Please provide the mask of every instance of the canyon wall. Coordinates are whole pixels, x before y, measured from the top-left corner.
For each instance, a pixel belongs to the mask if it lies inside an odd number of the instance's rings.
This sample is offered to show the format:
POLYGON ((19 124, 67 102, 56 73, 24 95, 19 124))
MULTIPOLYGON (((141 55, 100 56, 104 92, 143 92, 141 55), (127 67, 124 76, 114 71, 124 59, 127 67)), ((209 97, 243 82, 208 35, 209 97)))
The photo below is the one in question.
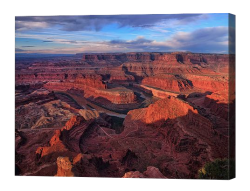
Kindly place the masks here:
POLYGON ((147 77, 142 80, 142 84, 145 85, 156 87, 161 89, 175 92, 179 92, 191 89, 193 88, 193 85, 191 81, 184 78, 179 75, 161 74, 162 75, 157 75, 149 77, 147 77))
POLYGON ((229 98, 227 94, 229 92, 225 91, 219 91, 221 92, 217 92, 210 94, 212 95, 207 95, 204 100, 204 103, 205 107, 210 108, 211 112, 215 115, 220 117, 226 120, 229 120, 229 98))
POLYGON ((227 91, 229 87, 229 81, 227 77, 216 75, 216 76, 198 75, 185 75, 185 77, 191 81, 194 87, 201 90, 214 92, 223 90, 227 91))
POLYGON ((170 53, 147 53, 149 52, 136 53, 130 52, 132 53, 116 53, 108 54, 110 53, 100 54, 83 54, 82 56, 82 60, 87 62, 90 61, 114 61, 114 60, 122 62, 127 62, 142 61, 146 62, 153 61, 165 61, 170 64, 176 64, 180 63, 191 64, 197 64, 204 63, 206 64, 211 63, 213 64, 217 62, 224 63, 228 63, 229 60, 228 55, 209 54, 189 53, 178 52, 170 53))
POLYGON ((54 81, 48 82, 45 84, 44 85, 45 88, 53 90, 63 90, 76 89, 83 90, 83 91, 89 88, 92 89, 106 89, 107 87, 107 85, 102 81, 100 77, 91 78, 85 77, 87 78, 76 78, 75 80, 71 80, 59 81, 54 81))
MULTIPOLYGON (((96 80, 92 82, 93 86, 88 86, 92 84, 90 83, 84 83, 83 84, 81 80, 77 80, 73 82, 49 82, 44 85, 44 87, 50 90, 59 91, 65 91, 73 89, 77 90, 81 90, 84 91, 83 97, 88 98, 95 99, 100 97, 106 99, 115 104, 126 104, 135 102, 136 98, 134 92, 125 88, 118 88, 106 89, 106 85, 104 84, 100 81, 96 81, 96 80)), ((83 82, 87 82, 89 81, 85 81, 83 82)))
MULTIPOLYGON (((95 94, 90 94, 89 97, 94 96, 95 98, 100 97, 104 98, 110 101, 115 104, 123 104, 134 103, 136 101, 136 97, 133 91, 125 88, 112 88, 114 89, 99 90, 95 90, 95 94)), ((87 97, 89 96, 87 95, 86 95, 87 97)))

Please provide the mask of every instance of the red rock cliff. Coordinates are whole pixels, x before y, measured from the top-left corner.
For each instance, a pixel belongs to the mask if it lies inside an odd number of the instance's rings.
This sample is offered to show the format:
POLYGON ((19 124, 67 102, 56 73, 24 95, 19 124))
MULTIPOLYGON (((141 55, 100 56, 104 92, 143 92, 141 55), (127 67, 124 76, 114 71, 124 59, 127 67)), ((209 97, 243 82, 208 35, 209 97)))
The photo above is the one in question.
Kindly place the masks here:
POLYGON ((161 89, 170 91, 179 92, 191 89, 193 88, 192 82, 178 75, 162 74, 160 75, 153 76, 151 77, 147 77, 142 80, 142 84, 151 86, 156 87, 161 89))

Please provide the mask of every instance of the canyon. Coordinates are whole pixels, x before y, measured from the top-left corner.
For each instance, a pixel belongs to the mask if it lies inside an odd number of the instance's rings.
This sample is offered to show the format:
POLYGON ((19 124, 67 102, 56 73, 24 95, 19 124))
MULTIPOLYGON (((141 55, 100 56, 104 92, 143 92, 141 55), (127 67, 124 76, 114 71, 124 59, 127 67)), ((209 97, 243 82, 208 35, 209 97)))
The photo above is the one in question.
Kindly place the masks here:
POLYGON ((151 178, 197 178, 199 170, 207 163, 219 158, 230 158, 228 144, 230 137, 235 135, 235 131, 230 130, 230 124, 235 120, 233 111, 235 102, 234 76, 228 69, 234 65, 234 56, 223 54, 205 54, 185 52, 160 53, 140 52, 132 52, 130 53, 107 53, 77 54, 73 56, 58 56, 45 58, 16 59, 15 90, 15 157, 16 175, 35 176, 65 176, 98 177, 151 178))

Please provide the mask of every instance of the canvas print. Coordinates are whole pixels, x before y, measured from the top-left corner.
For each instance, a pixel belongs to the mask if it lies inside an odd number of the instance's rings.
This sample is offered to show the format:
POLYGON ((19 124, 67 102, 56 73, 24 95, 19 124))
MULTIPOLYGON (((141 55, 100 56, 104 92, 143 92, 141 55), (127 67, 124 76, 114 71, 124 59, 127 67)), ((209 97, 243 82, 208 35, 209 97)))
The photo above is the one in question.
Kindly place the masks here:
POLYGON ((15 176, 65 176, 88 177, 153 178, 180 179, 230 179, 235 177, 235 16, 231 14, 168 14, 136 15, 94 15, 62 16, 15 16, 15 176))

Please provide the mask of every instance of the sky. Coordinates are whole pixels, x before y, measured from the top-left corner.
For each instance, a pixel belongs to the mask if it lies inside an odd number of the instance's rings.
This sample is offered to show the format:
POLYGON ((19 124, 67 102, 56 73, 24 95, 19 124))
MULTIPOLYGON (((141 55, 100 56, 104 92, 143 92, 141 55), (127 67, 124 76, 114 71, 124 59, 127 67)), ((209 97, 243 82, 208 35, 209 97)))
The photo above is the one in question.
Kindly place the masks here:
POLYGON ((15 53, 33 53, 56 54, 96 53, 133 52, 163 52, 186 51, 201 53, 228 53, 229 39, 231 39, 228 34, 229 27, 228 14, 157 14, 153 15, 101 15, 79 16, 37 16, 15 17, 15 53))

